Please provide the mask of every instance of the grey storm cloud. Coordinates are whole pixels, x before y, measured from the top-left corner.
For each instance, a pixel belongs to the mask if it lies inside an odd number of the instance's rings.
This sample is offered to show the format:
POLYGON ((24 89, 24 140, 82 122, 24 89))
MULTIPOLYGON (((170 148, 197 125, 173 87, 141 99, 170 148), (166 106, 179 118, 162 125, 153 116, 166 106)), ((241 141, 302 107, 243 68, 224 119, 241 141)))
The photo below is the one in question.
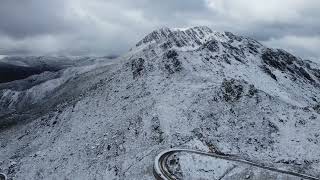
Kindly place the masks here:
POLYGON ((72 28, 73 22, 65 19, 66 10, 64 7, 64 2, 60 0, 51 1, 35 0, 19 1, 21 0, 2 0, 0 8, 0 31, 4 34, 9 36, 13 38, 23 38, 31 36, 36 36, 44 34, 52 34, 61 33, 68 30, 72 28))
POLYGON ((267 1, 259 0, 255 1, 249 0, 132 0, 27 0, 1 0, 0 7, 0 54, 55 55, 104 55, 124 53, 146 34, 153 30, 164 26, 171 27, 185 27, 203 25, 208 26, 217 31, 230 31, 238 34, 252 37, 271 47, 282 48, 305 58, 320 59, 320 53, 317 48, 320 44, 320 0, 271 0, 267 1))

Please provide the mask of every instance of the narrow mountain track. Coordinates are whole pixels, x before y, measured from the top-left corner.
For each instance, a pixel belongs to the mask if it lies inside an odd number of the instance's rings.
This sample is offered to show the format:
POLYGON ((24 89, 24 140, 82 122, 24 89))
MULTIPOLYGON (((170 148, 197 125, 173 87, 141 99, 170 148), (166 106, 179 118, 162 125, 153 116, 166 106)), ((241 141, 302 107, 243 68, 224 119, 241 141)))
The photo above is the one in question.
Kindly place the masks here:
POLYGON ((167 165, 167 161, 170 156, 176 153, 183 153, 181 152, 187 153, 196 154, 204 156, 212 157, 229 161, 237 162, 242 163, 260 168, 289 175, 298 177, 299 178, 310 180, 320 180, 319 178, 314 177, 307 175, 295 172, 278 169, 271 167, 266 166, 249 161, 241 159, 239 157, 231 155, 222 155, 214 153, 208 153, 200 151, 195 150, 183 149, 171 149, 164 151, 157 155, 154 162, 154 167, 153 171, 154 175, 157 180, 174 180, 179 179, 169 172, 167 165))

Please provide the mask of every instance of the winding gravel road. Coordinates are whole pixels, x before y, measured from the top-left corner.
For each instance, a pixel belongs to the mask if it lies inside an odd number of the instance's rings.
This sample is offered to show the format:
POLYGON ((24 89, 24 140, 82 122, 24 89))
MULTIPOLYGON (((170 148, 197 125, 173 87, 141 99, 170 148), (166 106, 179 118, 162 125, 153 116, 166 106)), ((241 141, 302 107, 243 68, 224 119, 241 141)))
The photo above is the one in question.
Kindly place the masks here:
POLYGON ((208 153, 195 150, 183 149, 170 149, 165 151, 164 151, 157 155, 154 162, 154 175, 157 180, 174 180, 179 179, 173 174, 171 174, 168 168, 167 161, 170 156, 176 153, 185 153, 196 154, 204 156, 213 157, 219 159, 240 163, 260 168, 267 170, 284 174, 298 178, 300 178, 308 180, 320 180, 319 178, 314 177, 307 175, 289 171, 282 170, 271 167, 261 165, 256 163, 241 159, 238 157, 230 155, 222 155, 214 153, 208 153))
POLYGON ((7 178, 5 174, 1 173, 0 174, 0 180, 7 180, 7 178))

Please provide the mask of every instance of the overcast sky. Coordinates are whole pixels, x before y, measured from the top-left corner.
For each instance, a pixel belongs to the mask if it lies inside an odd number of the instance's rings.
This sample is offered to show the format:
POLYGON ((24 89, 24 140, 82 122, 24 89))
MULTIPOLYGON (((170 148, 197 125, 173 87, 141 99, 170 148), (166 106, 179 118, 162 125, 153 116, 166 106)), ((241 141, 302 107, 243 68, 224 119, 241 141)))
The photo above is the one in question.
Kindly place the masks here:
POLYGON ((155 29, 162 27, 186 27, 204 25, 218 31, 230 31, 237 34, 253 37, 268 46, 285 49, 304 58, 320 59, 320 0, 192 0, 1 0, 0 5, 0 55, 109 55, 120 54, 125 52, 145 35, 155 29))

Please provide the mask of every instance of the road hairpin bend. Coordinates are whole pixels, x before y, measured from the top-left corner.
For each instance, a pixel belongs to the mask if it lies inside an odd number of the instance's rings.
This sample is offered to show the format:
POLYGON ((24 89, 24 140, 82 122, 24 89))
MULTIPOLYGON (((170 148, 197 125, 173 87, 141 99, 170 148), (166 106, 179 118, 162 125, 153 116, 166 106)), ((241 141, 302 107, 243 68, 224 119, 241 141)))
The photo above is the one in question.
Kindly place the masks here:
POLYGON ((278 169, 271 167, 266 166, 249 161, 241 159, 235 156, 229 155, 224 155, 213 153, 208 153, 200 151, 195 150, 183 149, 170 149, 165 151, 164 151, 157 155, 154 162, 154 167, 153 171, 154 175, 157 180, 172 180, 179 179, 173 174, 171 174, 166 163, 167 163, 168 158, 172 155, 176 153, 184 153, 197 154, 203 156, 212 157, 218 159, 234 162, 244 164, 263 169, 294 177, 309 180, 320 180, 319 178, 314 177, 307 175, 295 172, 278 169))

